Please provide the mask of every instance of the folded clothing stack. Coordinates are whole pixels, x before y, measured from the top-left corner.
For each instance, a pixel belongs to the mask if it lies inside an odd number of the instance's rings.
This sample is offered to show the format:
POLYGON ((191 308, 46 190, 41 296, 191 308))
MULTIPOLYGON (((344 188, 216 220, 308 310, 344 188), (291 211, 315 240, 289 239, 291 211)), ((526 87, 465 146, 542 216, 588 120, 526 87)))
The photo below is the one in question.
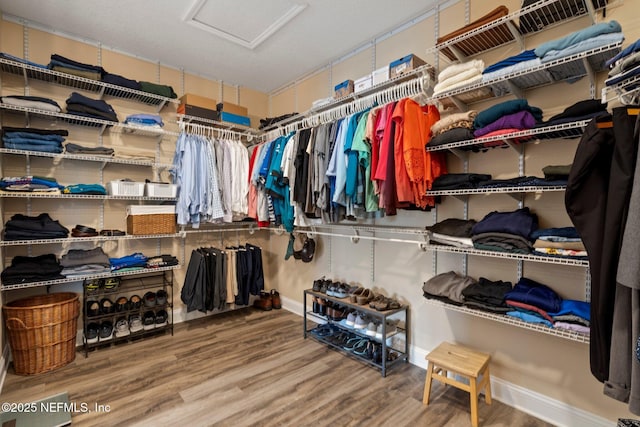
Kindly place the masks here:
POLYGON ((61 112, 61 108, 57 102, 49 98, 33 96, 15 96, 4 96, 0 97, 0 102, 3 104, 27 108, 47 111, 57 113, 61 112))
POLYGON ((482 81, 482 72, 485 67, 483 60, 476 59, 461 63, 452 65, 442 70, 438 76, 438 82, 434 87, 434 95, 444 92, 449 91, 478 82, 482 81))
POLYGON ((492 281, 484 277, 480 277, 477 282, 472 284, 461 291, 464 298, 464 305, 475 308, 494 313, 499 313, 504 314, 511 310, 505 303, 505 296, 512 288, 512 282, 496 281, 492 281))
POLYGON ((157 268, 161 267, 174 266, 179 264, 179 260, 175 256, 167 254, 163 254, 161 255, 148 258, 146 262, 146 268, 157 268))
POLYGON ((468 220, 453 218, 448 218, 431 226, 427 226, 426 229, 430 232, 428 236, 430 242, 458 247, 473 247, 473 243, 471 239, 472 229, 476 222, 474 219, 468 220))
POLYGON ((55 153, 62 153, 63 149, 63 143, 69 131, 61 129, 49 129, 26 128, 2 127, 2 139, 4 147, 10 149, 55 153))
POLYGON ((466 112, 452 114, 442 118, 431 126, 431 131, 432 137, 428 144, 430 146, 434 146, 446 144, 459 141, 470 140, 474 138, 473 132, 473 122, 477 114, 477 110, 470 110, 466 112))
POLYGON ((138 270, 146 267, 147 257, 141 253, 133 253, 133 254, 118 258, 109 258, 110 265, 112 271, 119 271, 138 270))
POLYGON ((108 256, 103 252, 102 248, 98 247, 90 250, 84 250, 72 249, 60 258, 60 265, 63 267, 62 274, 68 277, 73 277, 92 274, 101 274, 110 272, 110 264, 108 256))
POLYGON ((74 194, 97 195, 106 195, 107 193, 105 187, 100 184, 75 184, 73 185, 69 185, 64 187, 62 191, 63 194, 74 194))
POLYGON ((101 67, 75 61, 57 54, 52 54, 48 66, 49 69, 93 80, 100 81, 105 73, 105 70, 101 67))
POLYGON ((566 257, 576 259, 587 259, 587 253, 583 243, 575 227, 561 227, 557 228, 547 228, 535 230, 530 236, 534 242, 533 247, 536 254, 560 257, 566 257))
POLYGON ((459 274, 453 271, 439 274, 431 278, 424 283, 422 288, 424 297, 430 299, 436 299, 454 305, 462 305, 464 301, 462 293, 464 289, 477 282, 473 278, 459 274))
POLYGON ((33 257, 23 256, 17 256, 12 259, 11 265, 3 270, 0 276, 4 285, 13 285, 23 283, 27 283, 54 280, 65 278, 61 275, 62 267, 53 253, 33 257))
POLYGON ((472 228, 472 241, 476 249, 506 252, 511 252, 529 254, 532 250, 532 245, 529 237, 538 227, 538 220, 537 215, 531 213, 528 207, 509 212, 499 212, 495 211, 488 214, 472 228))
POLYGON ((139 81, 141 91, 173 99, 177 98, 177 94, 176 94, 171 86, 158 84, 144 81, 139 81))
POLYGON ((126 117, 124 123, 147 127, 156 128, 163 128, 164 124, 162 119, 160 115, 139 113, 140 114, 133 114, 126 117))
POLYGON ((3 177, 0 181, 0 189, 4 191, 31 192, 35 192, 60 193, 60 189, 64 188, 64 186, 58 184, 55 178, 34 176, 24 176, 20 177, 3 177))
POLYGON ((82 154, 98 156, 113 156, 115 152, 112 148, 105 147, 101 146, 97 147, 88 147, 73 143, 67 143, 65 146, 66 153, 71 154, 82 154))
POLYGON ((431 190, 434 191, 450 190, 465 189, 472 189, 477 188, 481 182, 491 180, 491 175, 486 174, 464 173, 450 173, 441 175, 434 180, 431 190))
MULTIPOLYGON (((608 61, 607 61, 605 65, 610 68, 607 79, 605 81, 605 86, 612 86, 640 75, 640 39, 625 48, 617 55, 608 61)), ((638 87, 638 83, 634 83, 630 85, 625 85, 625 89, 630 90, 634 89, 638 87)))
POLYGON ((562 299, 554 290, 545 285, 524 277, 522 277, 516 284, 512 290, 505 294, 505 301, 507 305, 513 309, 505 314, 518 318, 526 322, 540 324, 553 328, 553 320, 549 312, 560 312, 562 299))
POLYGON ((526 99, 517 99, 500 103, 492 106, 478 113, 474 121, 474 137, 489 137, 495 135, 533 128, 536 124, 542 120, 542 109, 529 105, 526 99))
POLYGON ((546 121, 540 122, 537 127, 558 125, 566 123, 591 119, 602 115, 607 114, 607 102, 603 103, 600 99, 589 99, 579 101, 564 109, 562 113, 553 116, 546 121))
POLYGON ((32 240, 49 239, 64 238, 68 237, 69 231, 66 227, 62 226, 58 221, 53 220, 46 212, 34 217, 21 214, 15 214, 5 223, 4 236, 4 240, 32 240))
MULTIPOLYGON (((572 33, 564 37, 547 42, 539 46, 534 50, 536 55, 541 59, 542 63, 548 62, 606 45, 623 42, 624 38, 620 24, 616 20, 608 21, 589 26, 581 30, 572 33)), ((573 73, 569 70, 565 71, 560 70, 550 69, 549 71, 556 80, 561 80, 568 77, 568 75, 563 75, 564 72, 573 73)))
POLYGON ((76 92, 72 92, 70 96, 66 101, 67 109, 67 113, 78 116, 100 119, 114 122, 118 122, 117 114, 111 105, 102 100, 97 100, 89 98, 76 92))
POLYGON ((558 329, 562 329, 579 332, 585 334, 590 334, 590 304, 587 302, 567 299, 563 299, 560 306, 560 310, 556 312, 549 312, 548 314, 552 317, 553 321, 554 327, 558 329))

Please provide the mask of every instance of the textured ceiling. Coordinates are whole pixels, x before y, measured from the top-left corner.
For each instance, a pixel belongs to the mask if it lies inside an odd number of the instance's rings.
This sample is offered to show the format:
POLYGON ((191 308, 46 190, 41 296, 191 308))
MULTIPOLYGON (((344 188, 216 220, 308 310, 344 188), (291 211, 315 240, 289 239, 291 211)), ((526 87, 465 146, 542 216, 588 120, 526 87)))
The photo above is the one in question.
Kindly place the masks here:
POLYGON ((0 0, 0 10, 4 14, 24 19, 45 29, 56 30, 62 34, 102 43, 107 48, 115 49, 208 77, 266 92, 270 92, 352 51, 363 44, 407 22, 432 8, 436 0, 258 0, 109 0, 0 0))

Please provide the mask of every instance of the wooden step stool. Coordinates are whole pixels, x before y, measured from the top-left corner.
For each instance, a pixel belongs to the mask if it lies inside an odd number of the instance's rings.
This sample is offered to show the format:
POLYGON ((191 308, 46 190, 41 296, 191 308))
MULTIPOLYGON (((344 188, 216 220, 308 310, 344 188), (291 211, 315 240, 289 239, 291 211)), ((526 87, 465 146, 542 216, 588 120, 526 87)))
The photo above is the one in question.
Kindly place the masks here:
POLYGON ((470 393, 471 419, 473 427, 478 427, 478 395, 484 388, 486 404, 491 404, 490 372, 489 367, 490 355, 478 352, 462 346, 444 342, 426 356, 428 363, 423 399, 423 404, 428 405, 430 395, 432 380, 435 379, 441 382, 466 391, 470 393), (469 380, 469 385, 447 376, 448 372, 462 376, 469 380), (477 381, 480 374, 482 377, 479 383, 477 381))

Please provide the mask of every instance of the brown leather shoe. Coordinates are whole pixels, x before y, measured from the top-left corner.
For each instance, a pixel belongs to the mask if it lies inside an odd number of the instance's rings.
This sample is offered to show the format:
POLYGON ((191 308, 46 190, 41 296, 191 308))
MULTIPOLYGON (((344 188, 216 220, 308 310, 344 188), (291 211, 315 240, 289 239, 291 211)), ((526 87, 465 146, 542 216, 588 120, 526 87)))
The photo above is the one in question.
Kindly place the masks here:
POLYGON ((271 294, 270 294, 266 292, 261 292, 260 297, 254 300, 254 307, 262 310, 267 311, 272 310, 273 307, 271 294))
POLYGON ((274 289, 273 288, 270 292, 271 299, 272 303, 272 308, 277 309, 281 309, 281 301, 280 297, 279 292, 274 289))

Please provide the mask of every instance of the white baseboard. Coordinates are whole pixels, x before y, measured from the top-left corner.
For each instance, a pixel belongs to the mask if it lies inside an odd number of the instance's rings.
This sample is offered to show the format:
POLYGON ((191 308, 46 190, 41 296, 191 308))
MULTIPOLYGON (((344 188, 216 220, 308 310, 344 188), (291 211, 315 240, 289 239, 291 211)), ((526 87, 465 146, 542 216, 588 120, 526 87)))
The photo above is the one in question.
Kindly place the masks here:
POLYGON ((601 417, 544 395, 492 376, 491 378, 492 386, 492 395, 497 400, 552 424, 565 427, 609 427, 615 424, 615 422, 601 417))
POLYGON ((4 381, 6 377, 10 360, 10 348, 8 343, 6 343, 2 354, 0 357, 0 393, 3 391, 4 381))
MULTIPOLYGON (((491 380, 492 386, 492 398, 540 419, 558 426, 565 427, 610 427, 613 422, 573 406, 493 376, 491 380)), ((425 357, 430 351, 414 346, 410 346, 409 363, 426 370, 427 366, 425 357)), ((295 314, 303 316, 304 310, 303 304, 299 301, 281 296, 283 308, 295 314)))

